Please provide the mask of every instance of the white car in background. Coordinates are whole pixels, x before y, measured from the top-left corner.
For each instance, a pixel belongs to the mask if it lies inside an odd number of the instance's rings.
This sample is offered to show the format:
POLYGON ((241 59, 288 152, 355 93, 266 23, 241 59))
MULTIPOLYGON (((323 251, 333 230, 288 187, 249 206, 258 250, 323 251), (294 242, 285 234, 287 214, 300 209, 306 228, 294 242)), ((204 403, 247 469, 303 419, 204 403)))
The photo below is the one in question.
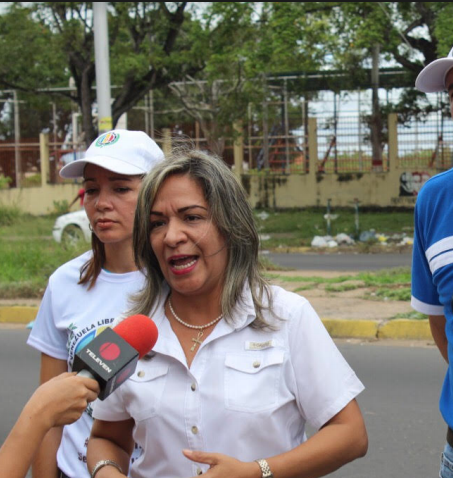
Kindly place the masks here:
POLYGON ((56 242, 70 245, 74 245, 80 241, 91 242, 91 231, 89 227, 89 221, 84 209, 77 211, 68 213, 58 217, 55 222, 53 229, 53 237, 56 242))

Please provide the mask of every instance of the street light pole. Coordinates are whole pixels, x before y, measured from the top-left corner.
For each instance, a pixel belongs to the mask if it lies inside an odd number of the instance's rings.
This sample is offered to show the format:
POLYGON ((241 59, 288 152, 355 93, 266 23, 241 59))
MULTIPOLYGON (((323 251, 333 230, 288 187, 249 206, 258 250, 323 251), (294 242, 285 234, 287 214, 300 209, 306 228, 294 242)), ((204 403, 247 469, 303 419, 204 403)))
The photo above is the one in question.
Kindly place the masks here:
POLYGON ((98 126, 99 134, 108 131, 112 129, 111 99, 110 82, 109 55, 108 34, 107 11, 107 2, 93 2, 94 30, 95 56, 96 82, 98 110, 98 126))

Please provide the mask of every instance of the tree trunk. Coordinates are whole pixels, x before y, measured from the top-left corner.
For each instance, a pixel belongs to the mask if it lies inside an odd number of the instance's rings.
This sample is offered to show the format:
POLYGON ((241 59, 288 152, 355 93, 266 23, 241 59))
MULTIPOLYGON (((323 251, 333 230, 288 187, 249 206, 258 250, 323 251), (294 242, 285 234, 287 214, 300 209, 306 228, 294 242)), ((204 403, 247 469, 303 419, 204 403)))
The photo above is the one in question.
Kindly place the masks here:
POLYGON ((215 139, 212 136, 211 138, 207 138, 207 141, 209 149, 212 153, 222 158, 225 146, 225 139, 220 137, 215 139))
POLYGON ((82 126, 84 134, 84 140, 88 149, 88 147, 97 136, 97 129, 93 126, 92 105, 93 99, 91 90, 92 82, 90 79, 91 75, 89 70, 93 68, 91 64, 82 74, 80 87, 81 103, 80 103, 82 118, 82 126))
POLYGON ((211 152, 220 157, 223 157, 223 155, 225 144, 225 139, 219 133, 217 124, 215 119, 211 118, 210 121, 206 121, 202 116, 195 117, 194 115, 190 115, 199 122, 200 127, 204 137, 206 139, 208 148, 211 152))
POLYGON ((371 131, 372 159, 372 165, 374 170, 382 170, 382 149, 381 140, 383 123, 379 105, 379 98, 378 94, 379 84, 379 55, 380 47, 378 43, 373 47, 372 56, 373 63, 372 66, 372 102, 371 131))

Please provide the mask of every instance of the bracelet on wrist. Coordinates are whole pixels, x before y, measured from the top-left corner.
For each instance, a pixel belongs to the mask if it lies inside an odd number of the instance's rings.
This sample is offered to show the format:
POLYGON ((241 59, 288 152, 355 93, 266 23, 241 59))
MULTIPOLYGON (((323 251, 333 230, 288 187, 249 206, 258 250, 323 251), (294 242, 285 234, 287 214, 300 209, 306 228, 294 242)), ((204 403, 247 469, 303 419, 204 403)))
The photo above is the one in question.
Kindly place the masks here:
POLYGON ((93 469, 91 473, 91 478, 95 478, 95 476, 99 470, 105 466, 112 466, 116 468, 123 474, 122 467, 121 469, 120 465, 115 462, 111 460, 102 460, 98 462, 97 462, 93 469))
POLYGON ((274 478, 271 470, 268 464, 268 462, 264 459, 258 459, 260 460, 255 460, 258 464, 261 470, 262 476, 262 478, 274 478))

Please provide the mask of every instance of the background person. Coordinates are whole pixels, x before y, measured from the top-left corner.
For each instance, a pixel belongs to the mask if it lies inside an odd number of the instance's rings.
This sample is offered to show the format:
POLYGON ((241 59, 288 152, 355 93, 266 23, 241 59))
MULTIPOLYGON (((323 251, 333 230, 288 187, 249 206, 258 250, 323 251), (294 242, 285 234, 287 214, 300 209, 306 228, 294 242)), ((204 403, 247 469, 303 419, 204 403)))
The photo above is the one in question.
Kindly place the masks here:
POLYGON ((82 186, 82 188, 80 188, 77 194, 71 203, 69 204, 68 209, 70 209, 75 202, 80 201, 80 209, 83 209, 84 198, 85 194, 85 190, 82 186))
POLYGON ((55 426, 60 426, 72 423, 78 419, 86 408, 88 403, 96 399, 99 392, 99 385, 95 380, 78 376, 74 373, 64 373, 53 378, 38 388, 26 404, 14 426, 0 449, 0 465, 1 475, 10 478, 21 478, 25 477, 35 454, 43 438, 50 429, 55 426))
POLYGON ((97 478, 127 475, 134 439, 145 452, 131 466, 130 476, 134 478, 155 477, 163 478, 188 477, 206 473, 214 477, 273 477, 306 477, 323 476, 366 453, 368 441, 364 421, 355 398, 364 388, 331 339, 318 316, 305 298, 276 286, 269 286, 263 277, 258 262, 259 239, 253 215, 244 191, 223 161, 198 151, 187 151, 158 165, 145 180, 139 197, 134 228, 134 248, 137 264, 146 271, 146 286, 136 297, 135 307, 129 313, 148 313, 159 328, 159 338, 150 355, 139 362, 136 372, 115 395, 95 404, 95 419, 88 447, 88 467, 97 478), (305 428, 307 422, 319 431, 306 440, 305 428))
MULTIPOLYGON (((448 358, 453 356, 453 314, 452 307, 453 283, 453 170, 451 169, 429 179, 422 187, 416 201, 414 217, 414 237, 412 271, 412 295, 411 304, 414 309, 429 316, 429 322, 434 340, 448 366, 440 398, 440 411, 447 425, 447 441, 441 459, 440 478, 452 478, 453 472, 453 370, 448 358)), ((416 88, 424 92, 448 91, 451 114, 453 118, 453 48, 447 57, 433 61, 422 70, 416 80, 416 88)))
MULTIPOLYGON (((128 295, 136 292, 143 286, 144 276, 136 267, 132 247, 132 234, 135 209, 143 175, 163 159, 163 153, 154 141, 142 131, 115 130, 102 135, 91 144, 84 157, 61 168, 60 175, 65 178, 82 178, 85 191, 84 205, 93 232, 91 250, 58 268, 51 276, 27 343, 41 352, 41 384, 54 376, 71 369, 74 357, 77 351, 104 329, 123 311, 128 308, 128 295)), ((54 428, 48 433, 34 462, 32 469, 34 478, 49 478, 62 477, 81 478, 89 476, 86 466, 86 448, 92 423, 90 405, 80 420, 69 426, 54 428)))

